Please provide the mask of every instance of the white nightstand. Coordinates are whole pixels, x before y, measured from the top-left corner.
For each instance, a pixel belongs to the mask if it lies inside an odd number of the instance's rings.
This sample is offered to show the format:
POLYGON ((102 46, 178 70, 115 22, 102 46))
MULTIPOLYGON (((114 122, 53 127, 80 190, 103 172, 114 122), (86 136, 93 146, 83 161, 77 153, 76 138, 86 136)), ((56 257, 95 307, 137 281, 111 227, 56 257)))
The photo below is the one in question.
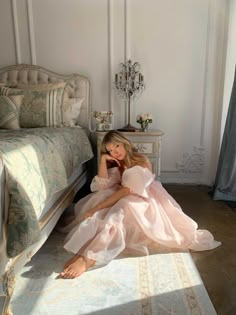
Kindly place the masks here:
MULTIPOLYGON (((140 153, 146 154, 151 162, 152 164, 153 171, 156 175, 156 179, 160 179, 161 165, 161 140, 162 136, 164 133, 160 130, 150 130, 146 132, 137 131, 135 132, 122 132, 122 134, 126 137, 133 143, 140 153)), ((100 149, 101 143, 106 132, 96 132, 97 138, 97 140, 98 163, 99 163, 100 157, 100 149)))

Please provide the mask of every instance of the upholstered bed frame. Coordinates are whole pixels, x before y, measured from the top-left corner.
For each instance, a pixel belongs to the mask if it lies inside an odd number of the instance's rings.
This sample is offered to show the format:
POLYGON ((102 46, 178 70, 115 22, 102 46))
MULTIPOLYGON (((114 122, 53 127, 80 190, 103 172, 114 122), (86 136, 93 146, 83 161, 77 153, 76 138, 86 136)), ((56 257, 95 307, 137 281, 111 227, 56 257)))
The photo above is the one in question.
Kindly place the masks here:
POLYGON ((63 82, 71 83, 68 87, 68 93, 70 98, 74 98, 78 97, 84 99, 82 105, 81 111, 78 124, 88 129, 88 122, 90 111, 90 87, 88 79, 84 76, 77 74, 61 75, 36 65, 18 64, 20 65, 15 65, 6 67, 0 70, 0 84, 5 84, 11 87, 16 87, 19 85, 23 85, 27 86, 56 83, 63 82))
MULTIPOLYGON (((50 202, 48 211, 43 216, 40 220, 41 237, 39 241, 35 243, 21 253, 17 257, 9 259, 4 253, 4 249, 6 245, 6 239, 4 231, 4 225, 7 219, 7 197, 4 188, 5 175, 3 165, 0 163, 0 195, 0 244, 0 253, 1 257, 0 264, 0 310, 1 314, 10 314, 9 303, 11 297, 14 289, 16 279, 16 275, 20 270, 40 248, 46 240, 55 226, 64 209, 71 203, 75 195, 82 186, 86 183, 88 174, 86 165, 82 165, 81 169, 69 187, 58 193, 50 202)), ((90 108, 90 103, 89 92, 90 88, 88 78, 77 74, 63 75, 53 72, 39 66, 31 65, 21 64, 6 67, 0 70, 0 85, 4 84, 8 86, 15 87, 19 85, 34 85, 61 82, 65 81, 70 84, 68 93, 71 98, 79 97, 84 99, 79 118, 79 124, 88 130, 88 123, 90 108)))

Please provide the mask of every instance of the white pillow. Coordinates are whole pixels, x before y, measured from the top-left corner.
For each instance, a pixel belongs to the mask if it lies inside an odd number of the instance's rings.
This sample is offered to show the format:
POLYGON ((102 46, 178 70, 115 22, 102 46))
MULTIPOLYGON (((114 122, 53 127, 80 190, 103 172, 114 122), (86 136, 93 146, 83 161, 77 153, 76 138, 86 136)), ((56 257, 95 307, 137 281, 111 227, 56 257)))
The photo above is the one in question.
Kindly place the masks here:
POLYGON ((67 100, 63 102, 62 109, 62 122, 63 126, 70 127, 77 125, 78 120, 80 113, 81 106, 84 99, 82 98, 68 98, 67 100))

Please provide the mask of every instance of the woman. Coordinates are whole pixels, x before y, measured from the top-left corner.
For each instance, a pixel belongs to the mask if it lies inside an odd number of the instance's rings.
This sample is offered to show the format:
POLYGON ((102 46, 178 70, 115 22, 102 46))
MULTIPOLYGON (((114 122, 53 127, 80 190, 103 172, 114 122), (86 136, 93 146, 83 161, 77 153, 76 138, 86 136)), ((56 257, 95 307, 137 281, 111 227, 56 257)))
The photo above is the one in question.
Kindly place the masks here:
POLYGON ((69 227, 73 227, 66 239, 65 249, 76 255, 65 264, 61 277, 66 278, 76 278, 91 267, 97 262, 108 263, 126 249, 133 254, 148 255, 148 247, 153 242, 161 244, 171 248, 189 249, 199 251, 213 249, 222 243, 214 241, 212 234, 206 230, 198 230, 196 222, 183 213, 180 207, 162 186, 160 182, 154 180, 150 162, 146 156, 137 152, 128 139, 118 132, 112 130, 105 135, 101 148, 101 155, 98 175, 94 177, 91 186, 92 193, 80 200, 75 207, 76 219, 69 227))

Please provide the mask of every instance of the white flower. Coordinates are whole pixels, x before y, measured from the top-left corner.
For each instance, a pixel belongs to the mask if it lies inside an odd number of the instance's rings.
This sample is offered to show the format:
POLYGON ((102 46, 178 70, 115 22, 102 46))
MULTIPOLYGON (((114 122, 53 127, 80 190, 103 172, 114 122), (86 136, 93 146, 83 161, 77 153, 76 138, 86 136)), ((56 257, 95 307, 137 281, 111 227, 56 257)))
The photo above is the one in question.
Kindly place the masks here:
POLYGON ((152 123, 152 116, 148 113, 142 113, 138 115, 137 114, 136 121, 137 123, 141 124, 146 122, 147 123, 152 123))

